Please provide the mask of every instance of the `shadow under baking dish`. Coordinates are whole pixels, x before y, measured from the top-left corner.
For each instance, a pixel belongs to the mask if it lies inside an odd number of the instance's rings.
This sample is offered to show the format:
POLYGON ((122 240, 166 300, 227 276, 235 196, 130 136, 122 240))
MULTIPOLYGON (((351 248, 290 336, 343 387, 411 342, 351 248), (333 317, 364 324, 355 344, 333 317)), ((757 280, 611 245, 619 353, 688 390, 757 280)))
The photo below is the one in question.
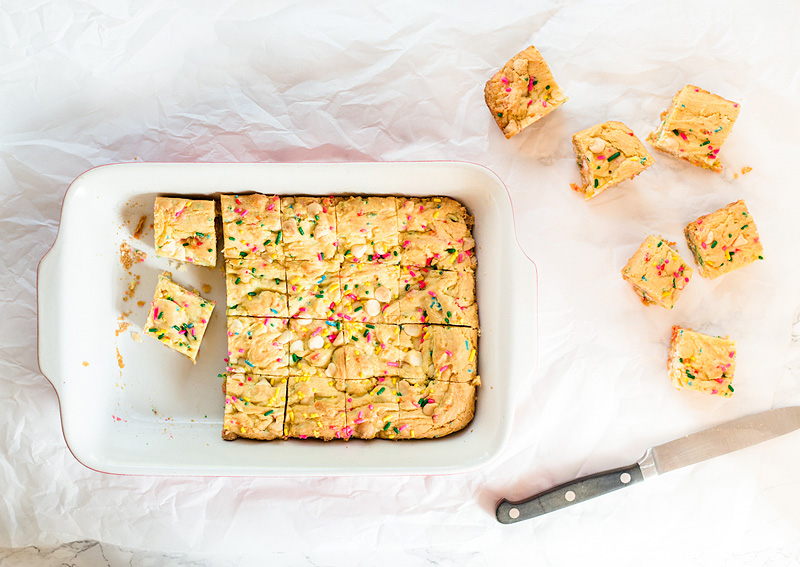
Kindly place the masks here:
POLYGON ((501 452, 511 432, 514 393, 521 380, 529 376, 536 361, 536 271, 516 242, 510 198, 500 179, 484 167, 462 162, 421 162, 411 163, 269 164, 119 164, 92 169, 75 180, 65 195, 59 235, 39 267, 39 357, 41 369, 58 393, 65 439, 76 458, 88 467, 108 473, 224 476, 253 475, 441 474, 471 470, 487 463, 501 452), (447 194, 463 203, 475 218, 474 234, 478 264, 476 286, 481 331, 478 373, 481 379, 474 420, 462 431, 437 440, 324 442, 308 440, 226 442, 220 438, 224 403, 219 375, 226 369, 225 288, 223 271, 191 266, 184 268, 154 254, 151 229, 139 241, 130 237, 140 215, 151 215, 155 197, 162 194, 201 196, 253 192, 282 195, 335 195, 358 194, 422 196, 447 194), (158 274, 166 268, 184 288, 212 286, 203 296, 217 301, 196 365, 148 337, 136 342, 129 331, 141 331, 158 274), (147 253, 146 260, 126 270, 120 261, 120 246, 124 241, 147 253), (140 278, 135 298, 126 300, 125 292, 136 274, 140 278), (119 333, 121 313, 129 311, 130 328, 119 333))

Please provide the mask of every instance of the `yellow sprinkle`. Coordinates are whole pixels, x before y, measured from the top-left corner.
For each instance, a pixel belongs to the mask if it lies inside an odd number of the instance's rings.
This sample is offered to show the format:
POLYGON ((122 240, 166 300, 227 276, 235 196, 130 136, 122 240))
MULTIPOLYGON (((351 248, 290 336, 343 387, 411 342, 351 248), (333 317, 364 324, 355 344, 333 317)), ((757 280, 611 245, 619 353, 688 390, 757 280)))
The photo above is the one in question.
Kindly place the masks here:
POLYGON ((476 349, 473 349, 470 351, 469 362, 471 362, 475 359, 476 353, 476 349))
POLYGON ((457 254, 455 253, 453 254, 452 254, 449 260, 450 263, 453 264, 457 258, 457 254))
POLYGON ((439 215, 439 211, 435 211, 437 212, 434 212, 433 217, 435 220, 439 215))

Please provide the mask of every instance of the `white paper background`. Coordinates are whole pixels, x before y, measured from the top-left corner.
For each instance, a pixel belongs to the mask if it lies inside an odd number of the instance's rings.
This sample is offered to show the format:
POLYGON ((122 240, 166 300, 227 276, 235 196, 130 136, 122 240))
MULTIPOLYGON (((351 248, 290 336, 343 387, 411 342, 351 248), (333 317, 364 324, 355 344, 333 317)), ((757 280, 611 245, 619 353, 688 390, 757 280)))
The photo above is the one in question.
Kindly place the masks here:
POLYGON ((492 510, 500 497, 521 498, 574 477, 635 461, 646 447, 748 413, 800 402, 800 355, 791 330, 799 307, 797 133, 800 128, 800 5, 795 2, 645 1, 510 2, 469 6, 458 2, 196 2, 104 2, 0 0, 0 260, 0 394, 3 410, 0 414, 0 546, 52 545, 82 539, 173 553, 198 552, 217 557, 252 555, 288 563, 343 564, 495 564, 504 559, 523 559, 532 564, 650 564, 737 565, 783 564, 800 559, 800 438, 797 434, 668 475, 548 517, 508 527, 497 525, 492 510), (539 365, 517 397, 513 439, 499 461, 475 473, 444 477, 231 479, 118 477, 91 472, 73 460, 61 435, 56 395, 36 366, 36 265, 56 237, 62 198, 71 180, 92 166, 123 161, 324 161, 464 159, 486 165, 505 179, 514 203, 519 241, 539 268, 539 365), (656 164, 641 176, 586 203, 568 187, 579 178, 571 150, 571 134, 606 119, 623 120, 643 139, 679 88, 689 82, 742 102, 742 114, 720 155, 731 171, 753 167, 747 176, 718 176, 655 153, 656 164), (662 233, 689 255, 681 231, 686 222, 738 198, 746 199, 764 241, 766 261, 712 281, 695 276, 674 311, 643 307, 618 272, 647 233, 662 233), (570 99, 562 108, 508 142, 483 105, 483 84, 506 60, 531 43, 540 48, 570 99), (675 322, 739 340, 735 397, 717 400, 673 390, 664 372, 669 330, 675 322))

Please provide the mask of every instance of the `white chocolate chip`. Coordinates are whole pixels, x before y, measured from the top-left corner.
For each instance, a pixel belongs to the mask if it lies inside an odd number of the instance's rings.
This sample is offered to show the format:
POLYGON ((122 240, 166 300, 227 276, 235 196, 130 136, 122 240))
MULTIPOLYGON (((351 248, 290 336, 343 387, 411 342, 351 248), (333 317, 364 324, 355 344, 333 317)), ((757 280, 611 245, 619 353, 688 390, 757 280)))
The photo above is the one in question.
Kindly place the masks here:
POLYGON ((424 358, 420 352, 412 350, 407 353, 406 358, 407 362, 413 366, 420 367, 424 358))
POLYGON ((676 137, 667 135, 667 137, 663 138, 659 144, 661 148, 667 151, 674 151, 678 149, 678 142, 676 137))
POLYGON ((707 234, 705 241, 705 244, 710 244, 712 243, 714 239, 714 235, 712 231, 709 231, 707 234))
POLYGON ((382 255, 386 254, 387 250, 386 245, 383 243, 378 243, 374 245, 374 250, 377 255, 382 255))
POLYGON ((551 96, 551 100, 556 103, 564 101, 566 97, 565 96, 562 91, 558 90, 554 92, 553 92, 551 96))
POLYGON ((518 58, 513 61, 513 68, 516 73, 520 75, 524 74, 527 70, 528 64, 526 60, 522 58, 518 58))
POLYGON ((230 321, 229 328, 232 332, 237 333, 243 330, 244 326, 244 325, 240 319, 233 319, 231 320, 230 321))
POLYGON ((351 252, 355 258, 361 258, 367 251, 368 247, 364 244, 356 244, 351 248, 351 252))
POLYGON ((324 345, 324 341, 321 335, 316 335, 318 336, 311 337, 308 342, 309 349, 316 350, 321 349, 324 345))
POLYGON ((378 315, 381 311, 381 305, 377 300, 373 299, 369 299, 365 304, 365 309, 366 313, 370 316, 374 316, 378 315))
POLYGON ((375 298, 379 301, 383 303, 388 303, 392 298, 392 292, 386 287, 382 286, 375 289, 375 298))
POLYGON ((598 138, 593 138, 589 144, 588 149, 595 154, 601 153, 605 148, 605 143, 602 139, 598 138))
POLYGON ((310 203, 307 208, 307 212, 309 216, 313 217, 321 213, 322 211, 322 206, 317 203, 310 203))
POLYGON ((297 352, 302 352, 304 349, 304 345, 302 340, 295 340, 290 346, 290 352, 296 353, 297 352))
POLYGON ((340 346, 345 343, 344 342, 344 333, 340 331, 337 335, 333 342, 333 346, 340 346))
POLYGON ((737 247, 747 244, 747 241, 742 234, 739 234, 734 240, 731 245, 737 247))
POLYGON ((418 337, 421 333, 421 328, 419 325, 409 324, 407 325, 403 325, 403 329, 406 334, 412 337, 418 337))
POLYGON ((282 344, 286 344, 293 340, 293 335, 291 331, 287 330, 286 329, 277 339, 277 341, 282 344))
POLYGON ((429 416, 433 415, 436 404, 436 403, 432 402, 428 402, 422 409, 422 413, 427 416, 429 416))
POLYGON ((331 362, 326 368, 325 372, 326 376, 330 377, 334 377, 336 373, 337 369, 335 363, 331 362))
POLYGON ((311 318, 304 317, 302 318, 297 318, 296 320, 298 324, 302 326, 306 326, 311 324, 312 320, 311 318))

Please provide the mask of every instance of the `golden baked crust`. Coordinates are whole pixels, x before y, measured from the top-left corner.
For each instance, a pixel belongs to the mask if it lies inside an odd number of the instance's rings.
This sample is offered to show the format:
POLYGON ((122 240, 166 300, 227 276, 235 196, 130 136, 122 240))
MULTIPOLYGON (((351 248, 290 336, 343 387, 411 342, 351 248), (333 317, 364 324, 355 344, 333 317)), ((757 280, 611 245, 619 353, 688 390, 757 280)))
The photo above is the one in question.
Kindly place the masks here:
POLYGON ((722 171, 722 166, 718 160, 718 152, 730 133, 740 111, 740 105, 692 85, 687 85, 675 95, 668 110, 661 114, 662 121, 658 128, 647 136, 646 141, 659 150, 698 166, 710 169, 718 173, 722 171))
POLYGON ((399 345, 402 355, 399 376, 413 383, 424 382, 432 379, 480 385, 480 380, 477 371, 477 351, 478 331, 472 328, 433 325, 405 324, 400 326, 399 345))
MULTIPOLYGON (((479 323, 475 298, 475 281, 473 273, 402 266, 401 273, 399 311, 396 321, 400 323, 420 323, 450 325, 462 325, 477 328, 479 323)), ((393 313, 387 313, 387 317, 394 317, 393 313)))
POLYGON ((474 219, 459 202, 446 197, 423 198, 411 198, 398 201, 398 217, 400 229, 401 263, 408 266, 429 267, 436 269, 463 271, 473 271, 476 266, 476 258, 473 251, 475 244, 471 234, 474 219))
POLYGON ((580 131, 573 136, 573 146, 582 177, 582 184, 580 190, 588 200, 622 181, 633 178, 653 163, 653 158, 647 151, 643 143, 634 135, 633 131, 621 122, 609 121, 580 131))
POLYGON ((286 282, 286 272, 283 264, 276 262, 271 262, 254 256, 248 259, 226 260, 227 313, 230 315, 288 317, 288 310, 286 282))
POLYGON ((406 380, 400 380, 398 387, 399 395, 399 414, 396 424, 397 439, 417 439, 442 437, 464 428, 474 417, 476 395, 474 386, 470 384, 434 380, 424 384, 414 384, 406 380))
POLYGON ((533 45, 516 55, 486 83, 484 91, 485 101, 495 120, 507 139, 512 137, 526 127, 542 118, 564 103, 568 99, 555 81, 549 67, 540 53, 533 45))
POLYGON ((763 247, 755 224, 743 200, 738 200, 716 211, 700 217, 686 226, 684 230, 688 245, 694 256, 699 272, 703 277, 714 278, 763 259, 763 247))

